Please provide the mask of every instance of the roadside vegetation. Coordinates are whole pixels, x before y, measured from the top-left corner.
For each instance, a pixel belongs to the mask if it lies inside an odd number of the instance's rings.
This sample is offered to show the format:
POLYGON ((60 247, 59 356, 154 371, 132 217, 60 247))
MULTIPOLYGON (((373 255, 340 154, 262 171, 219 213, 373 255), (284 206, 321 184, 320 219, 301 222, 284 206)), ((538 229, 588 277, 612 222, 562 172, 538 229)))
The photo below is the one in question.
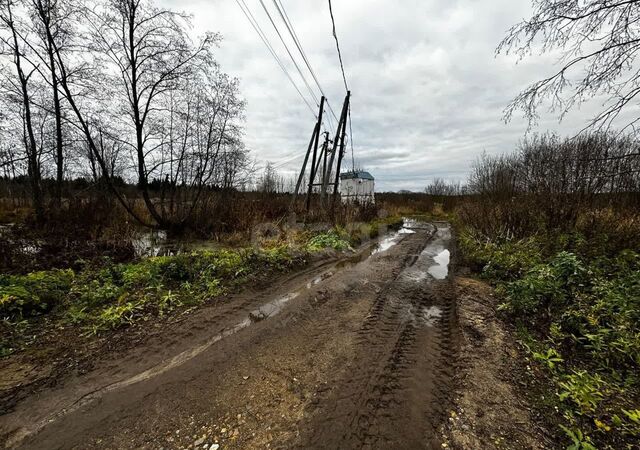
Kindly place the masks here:
POLYGON ((638 168, 639 160, 633 140, 596 134, 572 140, 561 140, 553 136, 537 137, 524 143, 517 153, 497 158, 483 158, 476 165, 469 186, 476 195, 458 208, 459 245, 469 265, 495 286, 503 319, 513 325, 529 363, 526 388, 541 417, 547 418, 551 429, 572 449, 608 448, 612 449, 635 448, 640 439, 640 207, 638 168))
POLYGON ((381 226, 395 226, 402 222, 400 217, 388 217, 346 228, 341 226, 329 227, 323 231, 295 230, 272 237, 259 237, 253 246, 196 251, 187 253, 138 259, 123 264, 107 259, 90 263, 76 262, 77 269, 59 268, 12 275, 6 274, 0 275, 0 316, 3 320, 0 353, 5 356, 28 346, 34 333, 47 331, 42 325, 75 327, 85 336, 95 335, 127 326, 154 316, 163 316, 214 300, 224 301, 227 295, 266 275, 281 273, 304 267, 315 254, 332 250, 340 252, 351 250, 362 241, 376 236, 381 226))

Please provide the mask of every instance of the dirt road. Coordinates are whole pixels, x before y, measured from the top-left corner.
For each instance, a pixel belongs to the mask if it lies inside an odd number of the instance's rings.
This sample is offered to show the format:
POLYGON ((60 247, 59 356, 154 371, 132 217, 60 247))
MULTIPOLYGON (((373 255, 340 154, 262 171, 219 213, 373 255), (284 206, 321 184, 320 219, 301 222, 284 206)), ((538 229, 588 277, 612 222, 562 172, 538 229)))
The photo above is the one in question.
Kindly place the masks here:
POLYGON ((455 257, 449 225, 413 223, 362 254, 331 264, 318 264, 261 292, 248 292, 221 307, 205 309, 117 359, 104 362, 87 375, 61 382, 59 386, 22 400, 12 412, 0 418, 0 430, 8 447, 53 449, 66 448, 252 448, 442 448, 438 430, 450 401, 458 336, 450 261, 455 257))

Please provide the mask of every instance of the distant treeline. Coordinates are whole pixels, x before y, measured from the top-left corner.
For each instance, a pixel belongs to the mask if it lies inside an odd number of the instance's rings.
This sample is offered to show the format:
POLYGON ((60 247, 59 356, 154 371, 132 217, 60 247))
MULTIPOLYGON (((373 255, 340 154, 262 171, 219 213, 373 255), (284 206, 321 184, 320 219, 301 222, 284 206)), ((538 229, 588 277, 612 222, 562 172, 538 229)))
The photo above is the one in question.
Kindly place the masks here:
POLYGON ((640 210, 640 144, 635 138, 604 133, 592 133, 569 139, 562 139, 554 135, 543 135, 524 140, 515 153, 499 156, 484 156, 474 165, 469 179, 468 193, 482 200, 466 204, 464 219, 478 229, 493 234, 499 229, 508 234, 525 235, 540 229, 558 228, 571 229, 584 215, 585 211, 608 208, 619 211, 628 210, 636 212, 640 210))

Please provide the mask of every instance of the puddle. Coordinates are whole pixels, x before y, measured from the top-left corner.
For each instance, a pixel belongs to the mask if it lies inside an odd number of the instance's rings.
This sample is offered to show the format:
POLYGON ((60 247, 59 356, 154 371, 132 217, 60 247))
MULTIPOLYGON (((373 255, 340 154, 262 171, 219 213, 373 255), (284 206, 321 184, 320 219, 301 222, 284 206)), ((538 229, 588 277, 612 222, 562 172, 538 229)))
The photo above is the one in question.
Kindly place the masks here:
POLYGON ((435 264, 428 268, 428 273, 436 279, 445 279, 448 274, 448 267, 450 260, 450 250, 445 249, 433 257, 435 264))
MULTIPOLYGON (((334 275, 334 272, 330 270, 317 276, 310 281, 306 284, 306 288, 309 289, 323 281, 328 278, 329 278, 334 275)), ((347 267, 350 265, 352 265, 356 263, 352 263, 351 264, 349 260, 343 262, 339 266, 337 265, 336 264, 336 268, 340 267, 341 268, 347 267)))
POLYGON ((405 311, 405 319, 419 326, 432 327, 442 318, 443 310, 438 306, 419 307, 416 311, 412 305, 405 311))
POLYGON ((214 240, 183 239, 179 238, 172 238, 164 231, 157 231, 153 230, 138 233, 131 241, 135 253, 137 257, 173 256, 184 253, 200 250, 214 250, 222 248, 221 244, 214 240))
POLYGON ((449 225, 439 225, 434 236, 422 251, 413 265, 404 270, 402 276, 407 280, 414 282, 421 282, 429 278, 437 280, 443 280, 448 276, 451 252, 447 249, 451 236, 449 225))
POLYGON ((398 231, 392 235, 384 238, 378 242, 378 246, 373 252, 373 254, 381 253, 386 251, 399 242, 401 233, 398 231))
POLYGON ((414 218, 410 218, 407 217, 403 218, 403 228, 410 229, 420 229, 427 230, 432 229, 432 225, 428 222, 425 222, 414 218))
POLYGON ((373 252, 372 254, 382 253, 388 250, 401 241, 402 235, 416 233, 416 230, 427 230, 432 229, 430 224, 409 218, 403 218, 403 226, 395 232, 379 240, 377 248, 373 252))
MULTIPOLYGON (((265 304, 249 313, 249 319, 253 322, 257 322, 266 319, 275 315, 279 313, 285 305, 289 301, 294 299, 300 295, 300 292, 293 292, 279 298, 275 300, 265 304)), ((314 284, 307 284, 307 289, 311 287, 314 284)))

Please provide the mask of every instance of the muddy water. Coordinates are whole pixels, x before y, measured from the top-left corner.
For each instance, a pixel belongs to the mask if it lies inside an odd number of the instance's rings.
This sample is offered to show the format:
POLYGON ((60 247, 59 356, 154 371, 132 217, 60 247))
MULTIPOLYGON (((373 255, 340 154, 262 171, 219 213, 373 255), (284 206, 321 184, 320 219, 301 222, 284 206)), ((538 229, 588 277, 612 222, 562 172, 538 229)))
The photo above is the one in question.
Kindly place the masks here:
POLYGON ((432 239, 420 253, 415 263, 406 269, 402 274, 403 278, 417 282, 422 282, 428 278, 438 280, 442 280, 446 278, 449 271, 450 255, 450 251, 447 247, 451 238, 451 232, 449 226, 440 225, 437 229, 432 239))
POLYGON ((399 230, 381 237, 378 241, 377 247, 373 252, 374 254, 384 252, 400 242, 404 235, 416 233, 417 230, 431 230, 432 225, 425 222, 421 222, 415 219, 405 217, 403 220, 403 225, 399 230))
POLYGON ((194 251, 205 250, 215 250, 223 247, 218 241, 212 240, 184 239, 177 239, 169 237, 165 231, 141 231, 130 240, 137 257, 171 256, 194 251))

